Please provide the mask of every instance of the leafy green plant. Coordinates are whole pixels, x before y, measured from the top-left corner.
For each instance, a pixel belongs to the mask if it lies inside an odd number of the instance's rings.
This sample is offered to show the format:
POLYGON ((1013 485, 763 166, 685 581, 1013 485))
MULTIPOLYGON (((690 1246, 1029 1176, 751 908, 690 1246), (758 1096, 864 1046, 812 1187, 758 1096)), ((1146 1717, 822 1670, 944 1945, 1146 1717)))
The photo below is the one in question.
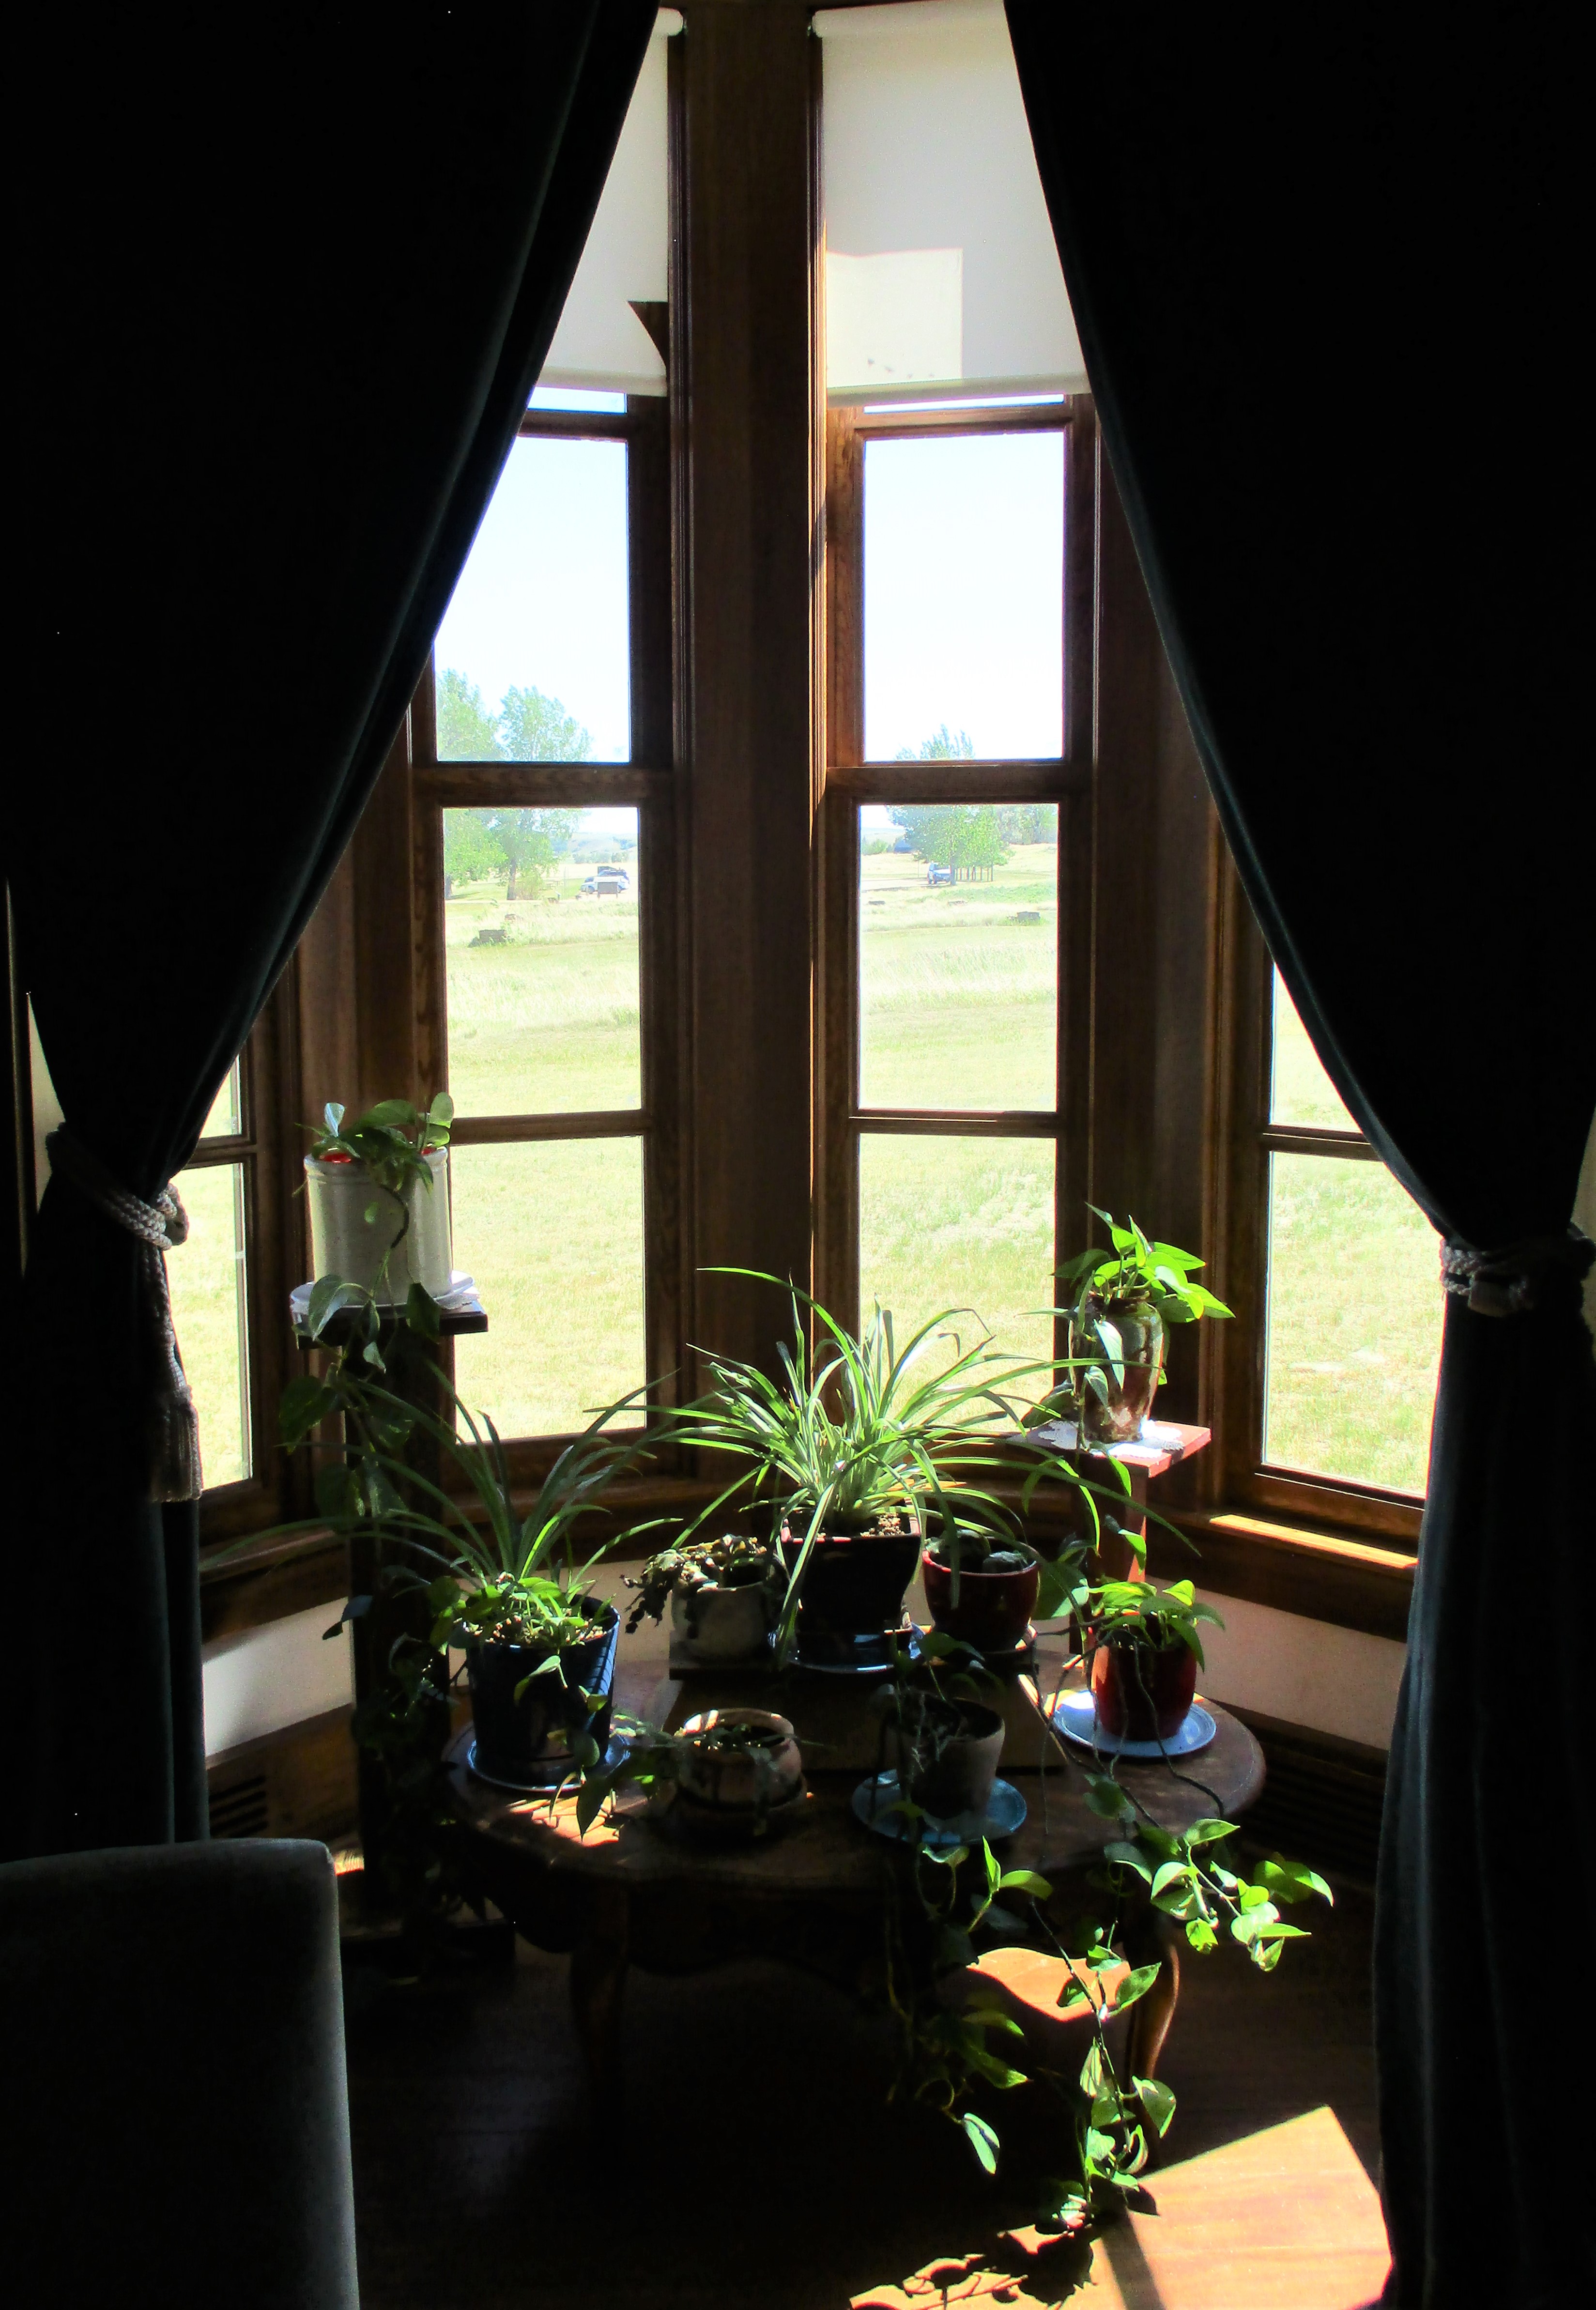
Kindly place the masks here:
POLYGON ((1113 1250, 1089 1249, 1054 1272, 1075 1291, 1077 1307, 1092 1298, 1109 1309, 1150 1301, 1167 1323, 1187 1323, 1206 1316, 1229 1318, 1234 1312, 1191 1277, 1204 1264, 1201 1258, 1169 1244, 1149 1240, 1132 1217, 1123 1228, 1106 1211, 1089 1204, 1088 1208, 1108 1227, 1113 1250))
MULTIPOLYGON (((377 1288, 386 1281, 395 1254, 408 1234, 411 1221, 411 1191, 418 1185, 430 1194, 435 1177, 427 1155, 448 1144, 455 1109, 448 1093, 438 1093, 425 1111, 401 1099, 379 1102, 345 1129, 345 1107, 338 1102, 326 1103, 322 1129, 314 1132, 309 1155, 317 1161, 360 1165, 377 1194, 395 1204, 401 1222, 378 1266, 377 1288)), ((321 1322, 315 1291, 312 1296, 311 1330, 317 1336, 326 1318, 325 1285, 340 1283, 341 1278, 319 1279, 321 1322)), ((367 1327, 367 1345, 375 1345, 377 1328, 375 1293, 366 1294, 372 1310, 367 1327)), ((367 1225, 376 1225, 382 1207, 375 1198, 363 1211, 367 1225)), ((361 1287, 343 1285, 345 1292, 359 1292, 361 1287)), ((356 1304, 346 1298, 340 1306, 356 1304)))
POLYGON ((774 1381, 754 1364, 707 1354, 712 1386, 707 1396, 671 1415, 673 1430, 690 1443, 731 1455, 741 1471, 696 1521, 694 1530, 735 1499, 761 1504, 804 1532, 789 1577, 777 1638, 784 1656, 791 1646, 805 1571, 821 1532, 868 1533, 889 1517, 905 1516, 923 1531, 932 1513, 942 1526, 1013 1532, 1015 1514, 970 1477, 1012 1469, 1019 1452, 1031 1457, 1019 1498, 1022 1515, 1043 1478, 1069 1484, 1086 1503, 1094 1537, 1097 1528, 1097 1493, 1123 1498, 1129 1484, 1116 1467, 1119 1489, 1082 1477, 1067 1459, 1019 1433, 1033 1402, 1017 1393, 1021 1383, 1056 1368, 993 1350, 984 1326, 974 1345, 963 1347, 956 1324, 973 1311, 949 1308, 919 1326, 901 1348, 896 1344, 891 1313, 877 1307, 859 1341, 805 1292, 760 1272, 729 1267, 711 1272, 742 1275, 788 1292, 793 1339, 776 1343, 783 1376, 774 1381), (941 1368, 929 1368, 933 1354, 951 1344, 952 1356, 941 1368), (811 1315, 818 1337, 811 1353, 803 1313, 811 1315))
POLYGON ((771 1543, 747 1535, 729 1533, 713 1540, 673 1545, 646 1559, 638 1576, 625 1575, 625 1585, 639 1593, 626 1622, 628 1633, 635 1633, 646 1616, 659 1623, 672 1594, 692 1595, 712 1588, 761 1585, 776 1578, 780 1568, 771 1543))
POLYGON ((1096 1643, 1126 1646, 1143 1644, 1160 1650, 1178 1642, 1193 1652, 1200 1666, 1205 1665, 1198 1624, 1224 1625, 1217 1611, 1195 1599, 1193 1581, 1187 1579, 1159 1589, 1148 1580, 1103 1582, 1088 1592, 1085 1607, 1088 1622, 1096 1643))

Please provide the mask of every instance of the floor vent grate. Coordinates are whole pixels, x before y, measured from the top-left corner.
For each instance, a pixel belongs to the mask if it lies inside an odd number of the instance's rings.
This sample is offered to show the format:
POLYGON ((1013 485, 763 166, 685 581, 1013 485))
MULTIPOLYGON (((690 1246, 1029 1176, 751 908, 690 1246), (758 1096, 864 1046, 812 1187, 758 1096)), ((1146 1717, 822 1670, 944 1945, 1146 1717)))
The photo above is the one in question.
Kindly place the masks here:
POLYGON ((213 1838, 237 1838, 265 1835, 268 1827, 267 1784, 264 1773, 235 1783, 224 1789, 213 1791, 210 1797, 210 1828, 213 1838))

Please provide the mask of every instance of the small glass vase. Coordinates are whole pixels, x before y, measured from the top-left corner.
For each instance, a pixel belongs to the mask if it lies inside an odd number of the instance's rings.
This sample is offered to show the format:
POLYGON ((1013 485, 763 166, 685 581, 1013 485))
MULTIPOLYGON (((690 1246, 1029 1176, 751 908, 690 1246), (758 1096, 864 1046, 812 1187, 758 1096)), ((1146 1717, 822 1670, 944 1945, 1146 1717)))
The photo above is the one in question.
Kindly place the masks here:
POLYGON ((1167 1328, 1159 1310, 1149 1300, 1117 1303, 1089 1300, 1071 1321, 1069 1350, 1071 1359, 1088 1359, 1104 1385, 1101 1394, 1085 1368, 1075 1368, 1080 1438, 1085 1444, 1108 1444, 1135 1440, 1141 1434, 1163 1373, 1167 1328), (1110 1358, 1097 1324, 1111 1325, 1118 1335, 1121 1354, 1110 1358), (1116 1376, 1113 1363, 1120 1364, 1123 1377, 1116 1376))

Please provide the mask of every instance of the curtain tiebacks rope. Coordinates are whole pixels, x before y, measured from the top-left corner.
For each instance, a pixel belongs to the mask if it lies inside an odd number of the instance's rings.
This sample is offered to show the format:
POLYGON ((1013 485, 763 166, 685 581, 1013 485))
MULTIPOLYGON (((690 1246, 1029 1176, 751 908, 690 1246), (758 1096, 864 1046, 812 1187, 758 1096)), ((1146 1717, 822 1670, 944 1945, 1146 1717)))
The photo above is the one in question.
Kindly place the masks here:
POLYGON ((1572 1223, 1564 1235, 1527 1238, 1492 1251, 1483 1251, 1454 1238, 1443 1243, 1441 1256, 1443 1290, 1466 1299, 1471 1311, 1500 1318, 1530 1311, 1544 1302, 1548 1287, 1566 1279, 1576 1290, 1596 1257, 1596 1245, 1572 1223))
POLYGON ((138 1239, 141 1291, 149 1343, 147 1425, 151 1464, 149 1498, 159 1503, 198 1499, 203 1490, 197 1416, 175 1333, 164 1253, 187 1239, 188 1220, 178 1195, 169 1183, 150 1203, 130 1194, 65 1125, 49 1133, 46 1143, 53 1171, 65 1177, 101 1212, 138 1239))

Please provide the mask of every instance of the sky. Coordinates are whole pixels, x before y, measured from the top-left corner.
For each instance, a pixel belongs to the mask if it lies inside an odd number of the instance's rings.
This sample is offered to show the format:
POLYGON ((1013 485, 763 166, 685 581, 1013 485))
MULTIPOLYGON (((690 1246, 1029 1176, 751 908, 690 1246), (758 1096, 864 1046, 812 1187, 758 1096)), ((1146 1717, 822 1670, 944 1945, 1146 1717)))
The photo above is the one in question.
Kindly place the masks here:
MULTIPOLYGON (((1032 432, 999 437, 869 442, 865 455, 865 742, 870 760, 889 760, 941 728, 967 734, 978 756, 1021 759, 1058 753, 1062 732, 1063 527, 1062 436, 1032 432)), ((612 442, 522 439, 516 443, 438 635, 438 665, 463 671, 493 710, 510 686, 533 687, 556 699, 591 732, 594 760, 629 760, 625 445, 612 442)), ((538 394, 536 405, 611 405, 619 396, 538 394)), ((888 813, 872 806, 863 814, 867 832, 887 828, 888 813)))

